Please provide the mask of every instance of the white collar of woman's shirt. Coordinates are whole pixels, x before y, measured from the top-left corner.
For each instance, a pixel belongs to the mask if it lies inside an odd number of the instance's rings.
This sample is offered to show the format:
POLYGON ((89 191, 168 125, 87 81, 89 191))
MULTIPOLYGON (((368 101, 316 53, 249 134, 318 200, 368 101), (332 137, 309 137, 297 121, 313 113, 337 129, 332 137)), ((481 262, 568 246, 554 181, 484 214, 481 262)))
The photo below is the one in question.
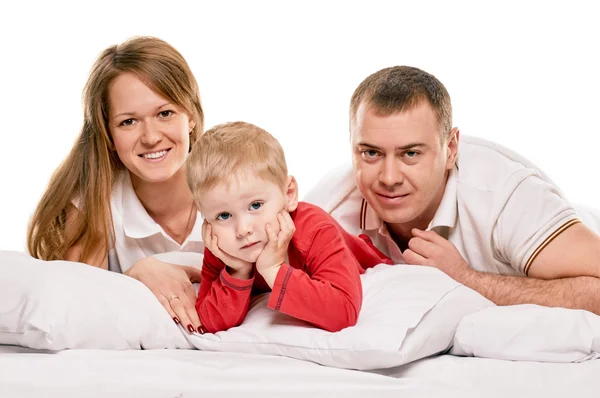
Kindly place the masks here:
MULTIPOLYGON (((125 171, 116 182, 113 191, 113 206, 117 208, 112 210, 119 210, 122 215, 123 223, 123 229, 127 237, 135 239, 140 239, 159 234, 172 241, 172 239, 159 224, 155 222, 145 209, 134 190, 129 173, 125 171)), ((183 247, 189 241, 202 242, 202 217, 198 211, 194 226, 190 234, 186 240, 182 245, 183 247)))

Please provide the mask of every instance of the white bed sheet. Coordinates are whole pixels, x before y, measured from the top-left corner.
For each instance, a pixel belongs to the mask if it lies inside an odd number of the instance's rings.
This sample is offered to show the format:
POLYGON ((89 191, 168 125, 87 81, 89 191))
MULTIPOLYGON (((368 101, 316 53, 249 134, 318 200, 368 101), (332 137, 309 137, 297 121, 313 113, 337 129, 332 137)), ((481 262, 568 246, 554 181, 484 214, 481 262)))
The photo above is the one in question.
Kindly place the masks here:
POLYGON ((422 360, 401 367, 370 372, 364 372, 325 367, 312 363, 283 357, 188 350, 109 351, 95 350, 78 350, 50 353, 12 346, 0 346, 0 394, 1 398, 24 397, 145 397, 149 398, 202 397, 332 397, 509 397, 555 397, 568 395, 574 397, 597 397, 600 390, 600 360, 574 364, 562 364, 507 361, 457 357, 446 355, 422 360))
POLYGON ((13 346, 0 346, 0 398, 27 397, 63 398, 68 397, 138 397, 151 398, 200 397, 204 398, 223 397, 366 397, 370 396, 385 397, 430 397, 443 392, 442 388, 415 380, 406 381, 370 373, 325 367, 317 364, 283 357, 234 353, 225 353, 191 350, 135 350, 123 351, 77 350, 49 353, 13 346))
POLYGON ((409 364, 394 368, 377 370, 372 373, 400 379, 406 381, 430 382, 440 386, 445 385, 452 391, 463 388, 470 393, 479 392, 480 396, 488 397, 493 392, 495 396, 515 398, 520 397, 566 397, 570 398, 593 397, 600 397, 600 359, 577 363, 559 363, 515 361, 445 355, 423 359, 409 364))

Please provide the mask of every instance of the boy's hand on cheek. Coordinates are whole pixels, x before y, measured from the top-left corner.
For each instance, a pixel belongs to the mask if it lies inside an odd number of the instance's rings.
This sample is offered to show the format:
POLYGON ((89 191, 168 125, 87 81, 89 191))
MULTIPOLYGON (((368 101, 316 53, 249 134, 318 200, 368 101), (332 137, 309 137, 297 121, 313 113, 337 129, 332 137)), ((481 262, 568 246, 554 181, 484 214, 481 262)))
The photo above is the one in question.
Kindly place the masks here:
POLYGON ((269 240, 261 253, 257 259, 256 264, 256 269, 262 276, 267 284, 272 288, 274 284, 278 271, 285 260, 289 244, 295 231, 295 226, 292 219, 287 211, 282 211, 277 217, 280 229, 279 234, 275 233, 272 227, 268 223, 266 226, 266 232, 269 240))
POLYGON ((219 248, 217 236, 212 234, 212 226, 205 220, 202 227, 202 233, 205 246, 209 251, 224 263, 227 267, 227 271, 232 277, 240 279, 250 279, 252 276, 253 267, 252 263, 241 260, 226 253, 219 248))

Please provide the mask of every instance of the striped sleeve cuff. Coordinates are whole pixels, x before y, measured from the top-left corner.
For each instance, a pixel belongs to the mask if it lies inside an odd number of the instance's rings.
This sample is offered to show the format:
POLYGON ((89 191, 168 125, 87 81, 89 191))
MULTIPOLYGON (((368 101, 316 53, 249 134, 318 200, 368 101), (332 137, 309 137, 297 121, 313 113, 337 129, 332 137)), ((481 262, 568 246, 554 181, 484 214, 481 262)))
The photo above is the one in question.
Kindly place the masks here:
POLYGON ((294 268, 289 265, 284 263, 281 266, 277 274, 272 290, 267 306, 272 309, 279 311, 281 307, 286 291, 288 283, 293 272, 294 268))
POLYGON ((558 236, 566 230, 572 226, 581 222, 579 219, 575 218, 568 221, 563 224, 552 233, 548 236, 542 242, 532 253, 526 263, 524 267, 524 271, 525 275, 528 275, 531 266, 534 261, 544 248, 554 240, 558 236))
POLYGON ((233 277, 226 272, 226 267, 221 270, 220 276, 220 280, 223 285, 232 289, 239 291, 243 291, 248 290, 252 288, 254 281, 254 276, 249 279, 238 279, 233 277))

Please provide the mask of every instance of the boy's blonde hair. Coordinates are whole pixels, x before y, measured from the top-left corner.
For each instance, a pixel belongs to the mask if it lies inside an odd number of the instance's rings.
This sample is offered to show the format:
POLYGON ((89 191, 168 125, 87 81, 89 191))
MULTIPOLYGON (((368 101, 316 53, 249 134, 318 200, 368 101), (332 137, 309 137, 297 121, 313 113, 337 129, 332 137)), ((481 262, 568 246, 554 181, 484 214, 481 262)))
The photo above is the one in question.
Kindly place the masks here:
POLYGON ((231 177, 243 179, 244 173, 253 172, 259 177, 276 184, 284 190, 287 183, 288 175, 284 152, 280 144, 273 136, 263 129, 249 123, 238 121, 218 125, 210 129, 200 136, 187 159, 187 181, 190 189, 195 196, 201 195, 219 184, 230 181, 231 177))

